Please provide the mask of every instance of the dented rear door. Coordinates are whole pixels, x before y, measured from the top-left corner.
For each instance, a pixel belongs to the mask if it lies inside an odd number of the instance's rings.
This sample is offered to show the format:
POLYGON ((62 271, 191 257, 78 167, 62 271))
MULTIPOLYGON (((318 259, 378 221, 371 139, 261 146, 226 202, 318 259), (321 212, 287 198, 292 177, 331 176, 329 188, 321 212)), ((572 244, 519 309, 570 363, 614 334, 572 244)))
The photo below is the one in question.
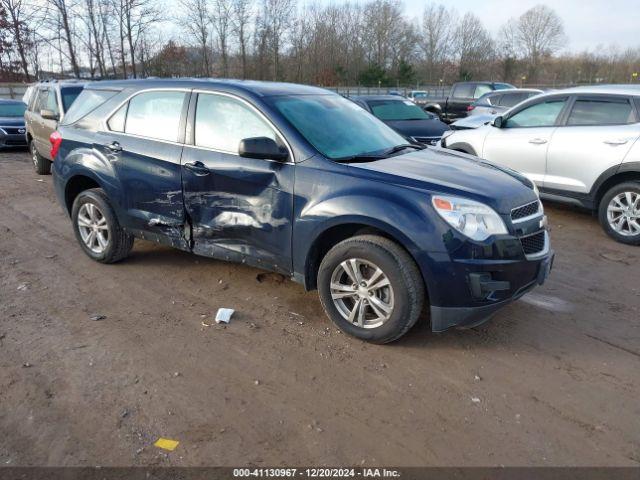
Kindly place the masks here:
POLYGON ((248 264, 289 274, 291 270, 291 246, 294 164, 290 161, 284 162, 240 157, 237 153, 240 139, 266 135, 279 141, 278 135, 267 119, 246 101, 226 94, 200 93, 192 101, 190 111, 191 127, 187 134, 191 139, 192 145, 185 145, 182 157, 182 173, 185 208, 192 225, 193 251, 199 254, 248 264))

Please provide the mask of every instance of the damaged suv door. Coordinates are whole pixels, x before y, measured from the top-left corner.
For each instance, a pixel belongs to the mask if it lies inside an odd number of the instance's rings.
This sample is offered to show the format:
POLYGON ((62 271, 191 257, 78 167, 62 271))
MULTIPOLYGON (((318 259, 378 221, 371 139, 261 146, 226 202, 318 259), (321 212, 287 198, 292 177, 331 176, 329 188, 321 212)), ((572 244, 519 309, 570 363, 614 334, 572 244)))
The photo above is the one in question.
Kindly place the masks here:
POLYGON ((240 261, 287 274, 291 273, 291 248, 294 165, 292 156, 285 142, 274 126, 252 105, 236 97, 224 93, 200 92, 192 95, 187 133, 191 140, 186 142, 182 156, 182 177, 186 211, 192 226, 193 251, 199 254, 229 260, 240 261), (248 144, 246 140, 254 140, 257 144, 274 141, 278 147, 272 159, 257 152, 238 152, 242 145, 248 144))
POLYGON ((170 91, 154 90, 136 94, 117 107, 107 120, 107 132, 101 133, 100 141, 94 144, 94 148, 102 152, 112 163, 121 186, 122 207, 126 212, 125 222, 127 227, 141 237, 167 244, 183 249, 188 249, 183 229, 184 215, 180 160, 183 148, 181 144, 189 99, 188 91, 170 91))

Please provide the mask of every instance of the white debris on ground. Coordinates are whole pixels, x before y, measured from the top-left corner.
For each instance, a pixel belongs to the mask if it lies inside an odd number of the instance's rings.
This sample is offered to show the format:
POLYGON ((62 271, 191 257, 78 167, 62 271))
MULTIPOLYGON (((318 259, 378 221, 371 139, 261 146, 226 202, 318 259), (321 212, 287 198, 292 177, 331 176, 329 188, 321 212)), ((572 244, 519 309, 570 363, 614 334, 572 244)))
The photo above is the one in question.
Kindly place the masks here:
POLYGON ((215 319, 216 323, 229 323, 230 320, 232 315, 233 315, 234 311, 233 309, 225 308, 220 308, 217 312, 215 319))

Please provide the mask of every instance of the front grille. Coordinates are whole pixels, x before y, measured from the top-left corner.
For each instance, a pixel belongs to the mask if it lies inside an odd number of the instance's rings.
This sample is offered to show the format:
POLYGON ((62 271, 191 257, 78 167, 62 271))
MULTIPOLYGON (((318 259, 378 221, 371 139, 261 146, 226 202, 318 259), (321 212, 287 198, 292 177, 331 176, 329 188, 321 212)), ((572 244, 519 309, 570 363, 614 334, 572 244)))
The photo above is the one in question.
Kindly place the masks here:
POLYGON ((539 212, 540 205, 539 201, 535 201, 528 204, 515 208, 511 211, 511 217, 512 221, 517 221, 517 220, 531 216, 539 212))
POLYGON ((544 230, 543 230, 534 234, 519 238, 526 256, 542 252, 545 247, 546 236, 544 230))
POLYGON ((439 141, 441 137, 413 137, 415 140, 421 143, 428 145, 436 145, 438 141, 439 141))
POLYGON ((8 127, 0 126, 1 129, 7 133, 5 134, 13 135, 24 134, 26 130, 25 131, 25 127, 8 127), (22 130, 22 132, 19 131, 22 130))

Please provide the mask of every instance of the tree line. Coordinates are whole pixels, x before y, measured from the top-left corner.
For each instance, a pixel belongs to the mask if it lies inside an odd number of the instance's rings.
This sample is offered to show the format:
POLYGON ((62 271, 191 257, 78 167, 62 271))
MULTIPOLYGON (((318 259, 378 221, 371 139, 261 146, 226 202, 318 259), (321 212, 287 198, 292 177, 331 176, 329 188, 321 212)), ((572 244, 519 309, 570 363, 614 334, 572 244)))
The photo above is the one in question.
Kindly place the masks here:
POLYGON ((536 6, 511 19, 492 35, 474 13, 462 14, 441 4, 427 3, 418 16, 407 15, 401 0, 368 0, 359 3, 323 4, 298 4, 296 0, 177 0, 168 4, 160 0, 0 0, 0 72, 3 80, 30 80, 56 76, 91 78, 131 78, 157 76, 229 77, 288 81, 329 86, 411 86, 448 84, 458 80, 484 79, 524 84, 556 85, 599 82, 616 83, 636 81, 640 64, 640 48, 596 47, 594 51, 578 53, 559 53, 568 42, 562 20, 553 9, 543 5, 536 6))

